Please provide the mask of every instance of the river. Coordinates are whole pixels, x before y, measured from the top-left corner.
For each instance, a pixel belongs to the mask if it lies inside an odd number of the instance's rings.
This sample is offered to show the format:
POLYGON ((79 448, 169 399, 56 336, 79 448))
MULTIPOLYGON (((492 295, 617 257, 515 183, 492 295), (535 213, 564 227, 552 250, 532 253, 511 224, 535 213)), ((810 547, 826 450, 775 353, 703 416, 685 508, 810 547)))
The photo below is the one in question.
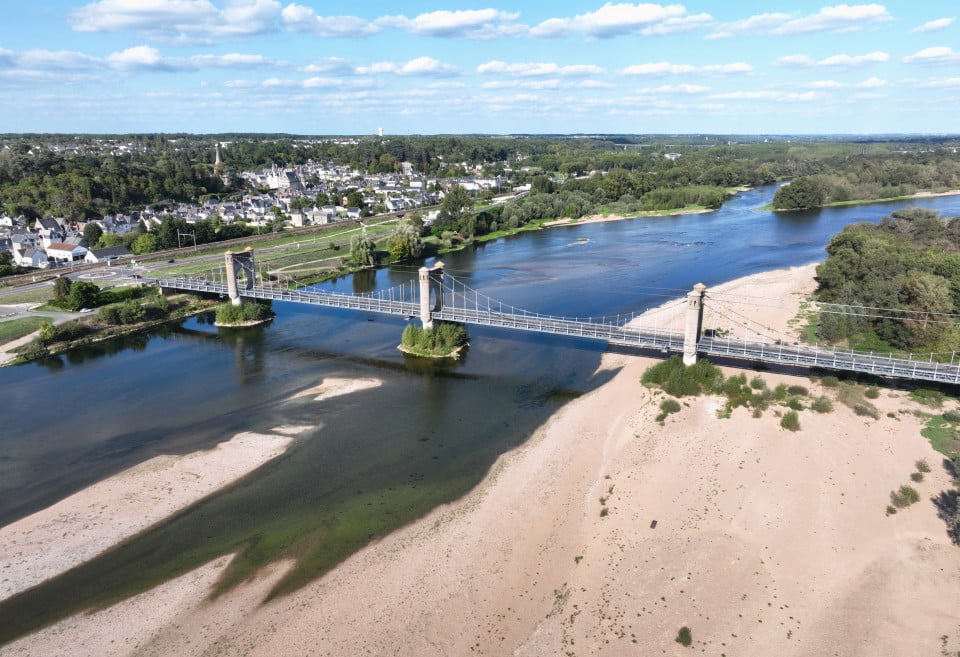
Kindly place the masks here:
MULTIPOLYGON (((274 560, 294 555, 299 565, 281 584, 278 593, 304 585, 371 540, 462 494, 478 483, 498 456, 522 442, 564 403, 604 382, 595 374, 603 344, 487 328, 471 328, 471 347, 465 359, 455 364, 432 364, 405 357, 396 349, 404 320, 276 302, 277 318, 267 327, 219 332, 204 316, 167 329, 37 363, 0 369, 3 429, 0 439, 0 524, 14 521, 94 482, 154 456, 208 448, 239 432, 292 424, 315 426, 284 456, 160 526, 27 595, 15 605, 0 605, 8 620, 33 617, 40 609, 62 612, 123 597, 231 551, 241 552, 230 573, 233 581, 274 560), (318 403, 287 401, 296 393, 319 384, 326 377, 370 377, 384 380, 381 387, 318 403)), ((683 295, 696 281, 710 285, 757 272, 820 261, 829 238, 849 222, 874 221, 909 204, 939 210, 944 216, 960 216, 960 196, 782 214, 758 209, 771 201, 774 186, 743 192, 713 213, 585 224, 521 234, 442 257, 450 273, 492 297, 532 311, 569 316, 630 314, 683 295)), ((399 266, 341 280, 328 286, 346 292, 388 287, 415 277, 415 267, 399 266)))

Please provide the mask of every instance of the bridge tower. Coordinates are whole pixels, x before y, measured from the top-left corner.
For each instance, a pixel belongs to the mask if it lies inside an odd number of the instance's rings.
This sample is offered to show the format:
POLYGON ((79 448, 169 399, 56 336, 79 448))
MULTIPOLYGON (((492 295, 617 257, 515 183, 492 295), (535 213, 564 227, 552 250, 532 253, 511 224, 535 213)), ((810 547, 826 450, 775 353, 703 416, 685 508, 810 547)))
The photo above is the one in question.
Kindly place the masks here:
POLYGON ((255 267, 252 247, 247 247, 243 252, 235 253, 229 251, 225 253, 225 264, 228 292, 232 305, 239 306, 242 302, 239 290, 252 290, 255 282, 255 267))
POLYGON ((697 357, 697 348, 702 329, 703 315, 703 298, 707 287, 703 284, 698 282, 687 296, 687 308, 685 322, 683 357, 683 363, 688 366, 696 363, 697 357))
POLYGON ((443 305, 444 262, 438 260, 432 268, 423 267, 419 268, 419 286, 420 318, 423 329, 433 329, 432 313, 442 311, 443 305), (431 293, 435 293, 435 302, 431 308, 431 293))

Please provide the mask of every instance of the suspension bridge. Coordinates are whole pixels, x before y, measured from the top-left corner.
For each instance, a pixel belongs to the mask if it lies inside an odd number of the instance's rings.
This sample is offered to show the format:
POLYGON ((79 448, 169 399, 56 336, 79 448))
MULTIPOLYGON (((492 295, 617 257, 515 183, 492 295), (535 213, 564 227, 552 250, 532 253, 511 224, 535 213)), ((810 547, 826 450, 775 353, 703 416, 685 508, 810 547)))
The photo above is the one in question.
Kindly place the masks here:
POLYGON ((418 278, 391 288, 364 294, 345 294, 301 286, 292 281, 272 280, 257 272, 252 251, 226 254, 224 267, 204 276, 158 278, 154 282, 164 291, 198 292, 228 297, 237 305, 244 299, 274 300, 384 314, 419 320, 428 329, 438 320, 603 341, 609 344, 682 354, 685 363, 693 364, 699 354, 751 362, 862 373, 883 377, 954 384, 960 383, 960 360, 955 353, 914 355, 877 354, 798 343, 790 344, 773 336, 768 328, 750 325, 750 319, 728 307, 731 303, 712 298, 703 285, 697 284, 684 298, 638 316, 624 315, 589 318, 551 316, 512 306, 474 289, 444 271, 443 263, 419 269, 418 278), (661 325, 660 316, 681 317, 682 328, 661 325), (735 337, 734 326, 745 330, 747 335, 735 337), (708 325, 704 324, 704 308, 709 308, 708 325))

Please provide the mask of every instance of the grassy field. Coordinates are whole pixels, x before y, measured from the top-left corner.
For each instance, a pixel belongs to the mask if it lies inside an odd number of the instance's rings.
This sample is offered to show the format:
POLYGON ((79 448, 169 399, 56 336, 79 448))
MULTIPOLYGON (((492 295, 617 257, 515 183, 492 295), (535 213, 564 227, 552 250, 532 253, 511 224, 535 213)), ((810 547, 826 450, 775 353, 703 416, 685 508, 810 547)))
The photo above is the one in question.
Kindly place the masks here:
POLYGON ((47 286, 49 287, 37 288, 0 296, 0 305, 8 305, 30 303, 43 303, 53 299, 53 286, 47 286))
POLYGON ((30 334, 37 330, 42 323, 51 321, 49 319, 35 316, 31 316, 0 322, 0 345, 3 345, 30 334))

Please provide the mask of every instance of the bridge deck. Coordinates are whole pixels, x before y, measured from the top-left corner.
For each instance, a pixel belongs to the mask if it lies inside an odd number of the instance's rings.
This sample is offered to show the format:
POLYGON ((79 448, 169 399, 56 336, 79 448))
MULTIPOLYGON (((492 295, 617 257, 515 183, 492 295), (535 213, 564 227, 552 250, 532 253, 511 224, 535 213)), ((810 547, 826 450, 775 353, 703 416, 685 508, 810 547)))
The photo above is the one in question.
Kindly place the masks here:
MULTIPOLYGON (((820 368, 832 370, 866 373, 878 376, 955 384, 960 383, 960 363, 944 363, 820 348, 809 346, 702 337, 698 343, 698 353, 755 362, 820 368)), ((447 321, 599 340, 618 345, 659 349, 674 352, 683 352, 684 334, 680 331, 627 326, 553 317, 523 312, 500 312, 475 308, 448 307, 432 314, 435 319, 447 321)), ((265 286, 239 290, 242 297, 358 310, 411 318, 419 315, 419 303, 373 296, 353 295, 265 286)), ((162 288, 227 295, 227 285, 190 278, 171 278, 154 281, 162 288)))

